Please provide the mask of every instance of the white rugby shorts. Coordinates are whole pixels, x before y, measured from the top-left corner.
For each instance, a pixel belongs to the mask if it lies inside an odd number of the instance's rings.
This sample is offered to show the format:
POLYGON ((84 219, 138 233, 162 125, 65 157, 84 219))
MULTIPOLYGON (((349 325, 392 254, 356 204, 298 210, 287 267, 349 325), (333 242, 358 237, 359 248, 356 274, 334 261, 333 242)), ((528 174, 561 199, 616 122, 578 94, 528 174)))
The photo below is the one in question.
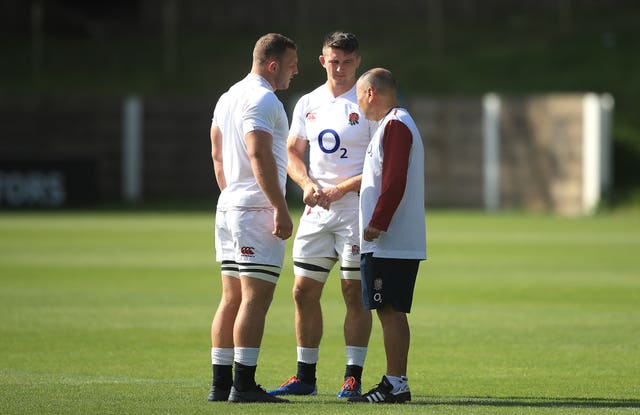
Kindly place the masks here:
POLYGON ((215 221, 215 239, 216 261, 222 262, 222 274, 236 277, 247 276, 264 280, 273 283, 277 283, 284 259, 286 241, 272 235, 273 227, 273 209, 261 209, 259 210, 239 210, 217 211, 215 221))
POLYGON ((333 211, 316 206, 312 208, 306 207, 301 217, 293 245, 294 275, 312 278, 324 283, 333 265, 339 258, 341 270, 341 278, 359 280, 360 272, 359 218, 357 209, 333 211))

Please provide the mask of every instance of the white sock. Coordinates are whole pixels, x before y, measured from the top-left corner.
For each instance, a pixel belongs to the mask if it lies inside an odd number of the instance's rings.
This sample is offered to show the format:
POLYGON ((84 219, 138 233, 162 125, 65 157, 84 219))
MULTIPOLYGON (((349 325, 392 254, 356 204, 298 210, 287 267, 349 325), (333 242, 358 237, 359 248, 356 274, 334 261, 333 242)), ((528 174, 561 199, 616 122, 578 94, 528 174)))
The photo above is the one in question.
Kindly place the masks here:
POLYGON ((364 364, 368 348, 366 347, 348 346, 347 344, 346 349, 346 365, 354 365, 364 367, 364 364))
POLYGON ((401 377, 386 375, 385 376, 389 381, 393 387, 391 393, 394 394, 401 392, 409 392, 408 378, 405 376, 399 376, 401 377))
POLYGON ((319 359, 319 348, 313 348, 297 347, 297 361, 308 364, 316 364, 319 359))
POLYGON ((212 364, 217 365, 226 365, 228 366, 233 365, 234 353, 234 348, 219 348, 211 347, 211 356, 212 364))
POLYGON ((260 348, 236 347, 234 349, 234 361, 243 365, 248 366, 257 366, 257 362, 260 348))

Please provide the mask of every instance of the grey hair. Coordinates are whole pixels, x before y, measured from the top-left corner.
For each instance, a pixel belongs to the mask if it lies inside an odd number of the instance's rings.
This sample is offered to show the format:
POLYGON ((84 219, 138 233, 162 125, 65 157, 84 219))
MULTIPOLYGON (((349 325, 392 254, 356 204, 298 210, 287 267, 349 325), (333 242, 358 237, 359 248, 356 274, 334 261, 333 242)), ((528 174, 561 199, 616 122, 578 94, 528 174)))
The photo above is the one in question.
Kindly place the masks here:
POLYGON ((397 88, 396 82, 392 74, 389 70, 382 68, 375 68, 367 71, 360 76, 358 81, 365 87, 370 87, 382 94, 386 94, 395 92, 397 88))

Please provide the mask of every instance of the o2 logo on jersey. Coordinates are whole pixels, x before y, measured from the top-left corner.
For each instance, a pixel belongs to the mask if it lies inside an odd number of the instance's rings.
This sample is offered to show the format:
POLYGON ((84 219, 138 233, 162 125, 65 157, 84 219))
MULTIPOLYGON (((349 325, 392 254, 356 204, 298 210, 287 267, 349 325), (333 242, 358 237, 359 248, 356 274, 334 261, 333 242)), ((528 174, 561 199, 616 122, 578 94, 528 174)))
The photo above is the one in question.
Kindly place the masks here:
POLYGON ((325 129, 319 133, 318 138, 318 143, 320 148, 324 153, 329 154, 334 153, 339 150, 341 151, 340 158, 348 158, 347 152, 347 148, 340 148, 340 138, 338 134, 335 130, 329 129, 325 129), (334 144, 331 147, 331 142, 334 144))

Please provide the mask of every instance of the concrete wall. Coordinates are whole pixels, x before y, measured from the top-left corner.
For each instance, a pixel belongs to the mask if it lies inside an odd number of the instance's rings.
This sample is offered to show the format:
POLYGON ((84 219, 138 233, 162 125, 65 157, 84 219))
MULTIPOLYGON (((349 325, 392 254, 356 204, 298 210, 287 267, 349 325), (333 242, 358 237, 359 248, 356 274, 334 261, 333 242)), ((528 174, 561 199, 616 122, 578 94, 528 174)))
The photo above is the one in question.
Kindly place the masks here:
POLYGON ((434 99, 424 98, 414 98, 408 102, 407 106, 415 120, 423 138, 425 149, 425 177, 427 206, 444 207, 478 208, 483 206, 483 164, 482 107, 480 98, 455 97, 434 99))
POLYGON ((510 97, 502 98, 502 109, 500 117, 501 136, 500 157, 500 193, 501 207, 507 209, 523 209, 531 211, 549 211, 565 214, 577 214, 582 212, 583 186, 583 95, 554 95, 531 97, 510 97))

